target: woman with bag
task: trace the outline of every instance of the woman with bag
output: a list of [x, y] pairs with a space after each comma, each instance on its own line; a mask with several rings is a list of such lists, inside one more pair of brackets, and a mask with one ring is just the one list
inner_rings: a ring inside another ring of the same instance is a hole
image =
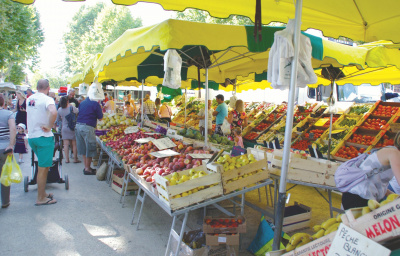
[[394, 176], [399, 184], [400, 182], [400, 133], [398, 133], [395, 138], [394, 146], [385, 147], [370, 154], [371, 155], [363, 154], [346, 162], [339, 166], [335, 174], [335, 180], [336, 186], [342, 193], [342, 205], [345, 210], [352, 208], [368, 206], [368, 200], [372, 199], [378, 201], [378, 202], [382, 200], [388, 195], [392, 193], [388, 188], [390, 181]]
[[26, 127], [27, 125], [27, 121], [26, 102], [26, 98], [24, 93], [20, 91], [17, 91], [16, 93], [17, 97], [16, 108], [17, 111], [15, 120], [16, 124], [23, 123]]
[[165, 121], [169, 122], [173, 121], [171, 119], [172, 115], [172, 111], [170, 105], [169, 107], [167, 102], [164, 102], [159, 109], [159, 115], [161, 120], [165, 120]]
[[[4, 96], [0, 93], [0, 174], [2, 171], [2, 169], [8, 155], [13, 155], [13, 149], [15, 144], [16, 134], [16, 128], [14, 114], [10, 110], [4, 109], [4, 105], [5, 101]], [[2, 208], [7, 208], [10, 204], [10, 186], [5, 186], [1, 183], [1, 194]], [[8, 154], [3, 153], [9, 150]]]
[[67, 97], [65, 96], [60, 99], [60, 108], [58, 109], [57, 122], [61, 122], [62, 129], [61, 130], [61, 135], [63, 142], [64, 146], [64, 150], [65, 162], [68, 163], [70, 162], [69, 155], [69, 147], [71, 143], [74, 159], [74, 163], [81, 163], [77, 156], [77, 149], [75, 133], [74, 129], [69, 124], [67, 116], [70, 115], [77, 115], [79, 111], [78, 109], [70, 104]]

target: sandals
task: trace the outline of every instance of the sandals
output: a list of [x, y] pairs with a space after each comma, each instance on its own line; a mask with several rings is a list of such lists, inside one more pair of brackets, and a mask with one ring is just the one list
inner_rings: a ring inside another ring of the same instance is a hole
[[6, 208], [10, 205], [10, 201], [9, 203], [2, 205], [1, 208]]
[[65, 163], [69, 163], [71, 162], [66, 160]]
[[86, 175], [96, 175], [96, 170], [94, 169], [89, 170], [91, 171], [85, 171], [87, 170], [83, 169], [83, 174]]
[[81, 163], [83, 161], [78, 160], [76, 161], [72, 162], [74, 163]]
[[57, 203], [57, 201], [53, 199], [48, 198], [50, 199], [43, 203], [35, 203], [35, 206], [49, 205]]

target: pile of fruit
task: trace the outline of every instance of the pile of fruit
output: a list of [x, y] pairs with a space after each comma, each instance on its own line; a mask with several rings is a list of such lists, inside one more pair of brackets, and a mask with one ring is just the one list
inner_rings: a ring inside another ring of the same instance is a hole
[[293, 122], [297, 123], [303, 120], [307, 117], [307, 115], [296, 113], [294, 116], [294, 120]]
[[212, 134], [214, 135], [209, 135], [209, 137], [208, 137], [210, 142], [216, 144], [230, 146], [234, 146], [234, 142], [228, 139], [227, 137], [218, 135], [219, 134]]
[[302, 139], [297, 141], [293, 144], [292, 144], [291, 148], [294, 149], [306, 151], [308, 150], [308, 146], [311, 145], [310, 141]]
[[118, 127], [122, 125], [128, 125], [128, 126], [133, 124], [133, 120], [128, 118], [127, 117], [123, 115], [118, 115], [105, 113], [103, 114], [103, 118], [102, 120], [97, 122], [97, 127], [95, 128], [99, 130], [106, 129], [107, 129], [113, 126], [118, 126]]
[[380, 116], [391, 117], [396, 114], [399, 109], [398, 107], [386, 106], [379, 105], [372, 113], [372, 115]]
[[247, 134], [244, 138], [247, 140], [255, 140], [259, 135], [259, 134], [255, 132], [251, 132]]
[[209, 225], [213, 228], [237, 228], [241, 223], [242, 225], [244, 221], [242, 218], [234, 219], [235, 218], [229, 219], [214, 219], [206, 218], [204, 221], [205, 224]]
[[379, 147], [394, 146], [394, 139], [390, 139], [389, 136], [385, 135], [384, 135], [381, 139], [376, 145], [375, 147]]
[[272, 140], [275, 136], [274, 135], [273, 137], [274, 133], [273, 131], [268, 131], [270, 132], [267, 132], [261, 135], [258, 139], [258, 141], [264, 141], [268, 142]]
[[256, 159], [255, 159], [253, 154], [244, 154], [244, 155], [233, 157], [228, 156], [230, 155], [226, 155], [219, 157], [216, 162], [223, 165], [223, 171], [226, 172], [232, 170], [236, 168], [239, 168], [248, 164], [250, 164], [256, 162]]
[[387, 123], [387, 121], [382, 119], [376, 118], [369, 118], [359, 127], [372, 130], [381, 130]]
[[353, 115], [362, 115], [366, 113], [370, 110], [371, 106], [372, 105], [356, 105], [358, 106], [353, 106], [350, 110], [348, 114]]
[[[316, 233], [312, 235], [312, 236], [306, 233], [297, 233], [292, 236], [288, 243], [286, 247], [287, 252], [291, 251], [312, 241], [327, 235], [333, 232], [337, 231], [339, 226], [342, 221], [342, 213], [335, 218], [331, 218], [327, 220], [320, 225], [315, 225], [312, 230]], [[361, 211], [355, 212], [354, 217], [357, 218], [369, 213], [374, 210], [378, 209], [378, 208], [399, 198], [399, 195], [395, 194], [390, 194], [387, 199], [380, 203], [375, 200], [368, 200], [368, 206], [363, 207]]]
[[348, 146], [342, 146], [335, 155], [337, 157], [348, 159], [351, 159], [356, 157], [360, 154], [364, 153], [365, 152], [365, 148], [363, 148], [357, 149], [356, 147], [352, 146], [346, 147]]
[[[338, 117], [334, 117], [333, 115], [332, 120], [332, 124], [333, 124], [340, 118]], [[322, 127], [329, 127], [330, 125], [330, 119], [329, 121], [325, 123]]]
[[255, 130], [262, 131], [266, 130], [270, 125], [270, 124], [262, 122], [263, 123], [258, 124], [255, 128]]
[[348, 142], [360, 144], [367, 145], [371, 145], [371, 144], [375, 137], [373, 136], [366, 135], [354, 134], [348, 141]]
[[345, 117], [338, 125], [339, 127], [344, 128], [349, 128], [356, 125], [358, 121], [358, 119], [354, 118]]
[[[314, 129], [312, 130], [311, 130], [308, 132], [304, 134], [304, 137], [312, 139], [316, 139], [321, 137], [321, 135], [326, 131], [318, 129]], [[313, 134], [313, 136], [310, 136], [310, 134]]]

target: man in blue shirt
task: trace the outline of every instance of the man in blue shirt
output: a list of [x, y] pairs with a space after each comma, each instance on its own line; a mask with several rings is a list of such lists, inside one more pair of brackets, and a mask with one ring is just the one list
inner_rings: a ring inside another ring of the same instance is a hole
[[224, 101], [224, 96], [221, 94], [220, 94], [216, 96], [216, 100], [218, 103], [219, 104], [215, 111], [213, 112], [213, 116], [216, 116], [216, 124], [215, 133], [223, 136], [224, 135], [222, 131], [221, 127], [224, 121], [224, 120], [228, 115], [228, 107]]
[[93, 157], [97, 154], [96, 149], [96, 140], [95, 129], [97, 124], [97, 120], [103, 119], [103, 115], [101, 107], [99, 103], [95, 101], [91, 101], [88, 96], [86, 99], [79, 104], [79, 113], [77, 119], [75, 130], [76, 137], [77, 149], [78, 154], [83, 156], [84, 163], [85, 167], [83, 171], [85, 175], [96, 175], [96, 170], [91, 168], [92, 157]]

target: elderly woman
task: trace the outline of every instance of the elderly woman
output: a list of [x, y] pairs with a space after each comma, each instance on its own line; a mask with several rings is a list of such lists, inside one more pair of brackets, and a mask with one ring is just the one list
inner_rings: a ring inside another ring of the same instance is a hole
[[82, 161], [78, 160], [77, 153], [77, 147], [76, 142], [75, 131], [70, 129], [68, 126], [68, 122], [66, 118], [65, 117], [72, 112], [72, 113], [77, 114], [78, 114], [79, 110], [70, 103], [69, 102], [67, 96], [65, 96], [60, 99], [60, 107], [58, 110], [57, 121], [60, 122], [62, 127], [61, 132], [63, 142], [64, 150], [65, 162], [68, 163], [70, 162], [69, 155], [69, 146], [71, 143], [73, 153], [74, 161], [73, 163], [79, 163]]
[[[14, 116], [13, 112], [10, 111], [4, 108], [5, 98], [1, 93], [0, 96], [0, 153], [0, 173], [5, 162], [7, 155], [4, 154], [5, 151], [11, 151], [7, 154], [13, 154], [12, 150], [13, 150], [15, 144], [16, 138], [16, 128]], [[7, 208], [10, 204], [10, 186], [7, 187], [1, 184], [1, 196], [2, 208]]]
[[26, 102], [26, 98], [24, 93], [20, 91], [18, 91], [16, 92], [17, 98], [17, 103], [16, 110], [17, 110], [15, 122], [17, 124], [23, 123], [28, 129], [27, 125], [27, 121]]

